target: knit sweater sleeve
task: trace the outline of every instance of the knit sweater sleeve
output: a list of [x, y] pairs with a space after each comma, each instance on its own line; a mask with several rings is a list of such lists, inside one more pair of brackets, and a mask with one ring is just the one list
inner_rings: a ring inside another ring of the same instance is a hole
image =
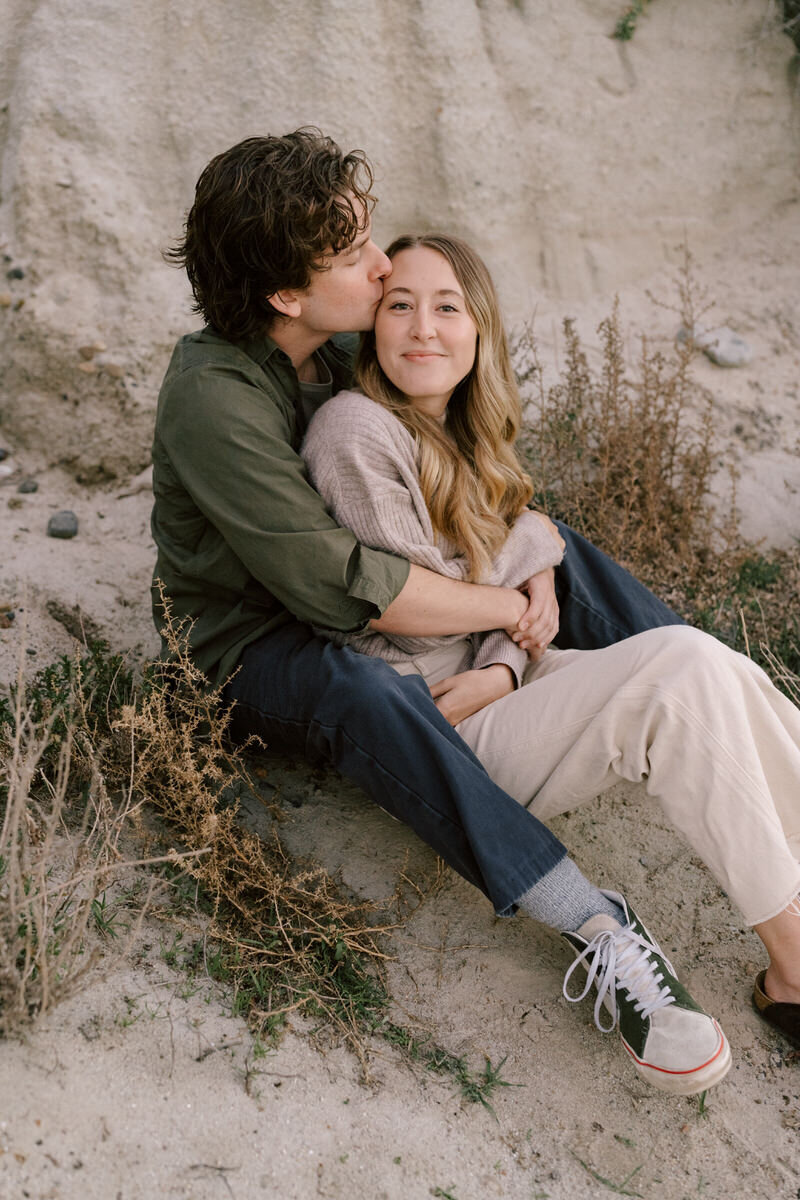
[[453, 579], [465, 580], [469, 572], [465, 556], [448, 551], [438, 544], [419, 483], [414, 442], [409, 432], [387, 409], [359, 393], [343, 392], [324, 404], [311, 421], [301, 450], [313, 483], [337, 522], [351, 530], [362, 544], [396, 553], [416, 564]]
[[563, 554], [562, 548], [536, 513], [526, 509], [517, 518], [505, 542], [493, 561], [491, 575], [487, 581], [497, 586], [520, 587], [533, 575], [549, 567], [560, 564]]
[[[563, 551], [542, 520], [532, 511], [524, 510], [517, 519], [506, 541], [493, 562], [489, 582], [497, 586], [521, 587], [532, 575], [561, 562]], [[518, 687], [522, 684], [523, 673], [528, 663], [527, 653], [518, 646], [504, 630], [496, 630], [473, 638], [475, 645], [473, 667], [478, 669], [501, 662], [511, 669]]]

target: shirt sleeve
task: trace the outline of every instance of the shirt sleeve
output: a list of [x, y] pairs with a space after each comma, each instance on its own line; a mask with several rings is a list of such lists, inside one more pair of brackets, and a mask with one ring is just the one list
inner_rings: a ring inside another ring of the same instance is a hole
[[216, 529], [252, 575], [298, 619], [340, 630], [358, 631], [382, 613], [401, 590], [408, 576], [408, 563], [391, 554], [360, 546], [352, 531], [339, 527], [310, 483], [303, 461], [291, 445], [292, 431], [278, 404], [234, 367], [220, 365], [212, 372], [186, 372], [175, 380], [160, 421], [160, 433], [178, 478], [206, 520]]

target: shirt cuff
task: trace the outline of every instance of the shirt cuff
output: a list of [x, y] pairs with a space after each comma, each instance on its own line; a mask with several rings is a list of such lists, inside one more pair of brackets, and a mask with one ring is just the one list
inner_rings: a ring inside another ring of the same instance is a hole
[[[383, 551], [378, 551], [362, 546], [357, 546], [349, 565], [348, 575], [352, 571], [346, 599], [342, 605], [341, 613], [344, 617], [351, 608], [358, 610], [358, 615], [353, 613], [356, 623], [346, 632], [359, 633], [366, 631], [371, 620], [379, 618], [401, 591], [409, 577], [410, 565], [407, 560]], [[363, 616], [363, 602], [371, 605], [371, 612]], [[352, 606], [348, 601], [356, 601]]]

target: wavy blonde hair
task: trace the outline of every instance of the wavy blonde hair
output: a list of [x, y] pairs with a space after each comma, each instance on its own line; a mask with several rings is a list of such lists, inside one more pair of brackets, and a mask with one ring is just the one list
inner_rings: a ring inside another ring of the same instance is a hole
[[450, 540], [468, 559], [471, 582], [486, 577], [491, 561], [504, 543], [513, 524], [533, 494], [532, 482], [521, 466], [513, 446], [521, 423], [521, 406], [496, 292], [487, 268], [475, 251], [461, 239], [437, 233], [399, 236], [385, 251], [390, 260], [406, 248], [427, 247], [440, 253], [450, 265], [464, 294], [466, 308], [477, 329], [476, 357], [471, 371], [457, 386], [449, 402], [444, 427], [434, 418], [414, 408], [413, 402], [388, 379], [378, 363], [374, 332], [364, 334], [355, 367], [355, 383], [366, 395], [391, 411], [411, 433], [417, 445], [421, 487], [435, 530]]

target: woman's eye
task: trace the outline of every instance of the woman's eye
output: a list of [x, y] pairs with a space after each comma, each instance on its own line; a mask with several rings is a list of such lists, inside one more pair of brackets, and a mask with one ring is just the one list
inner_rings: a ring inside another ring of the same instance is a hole
[[451, 304], [444, 304], [440, 306], [440, 311], [448, 313], [454, 313], [458, 311], [455, 306]]
[[409, 305], [405, 302], [396, 301], [391, 303], [389, 307], [390, 311], [406, 311], [409, 309]]

